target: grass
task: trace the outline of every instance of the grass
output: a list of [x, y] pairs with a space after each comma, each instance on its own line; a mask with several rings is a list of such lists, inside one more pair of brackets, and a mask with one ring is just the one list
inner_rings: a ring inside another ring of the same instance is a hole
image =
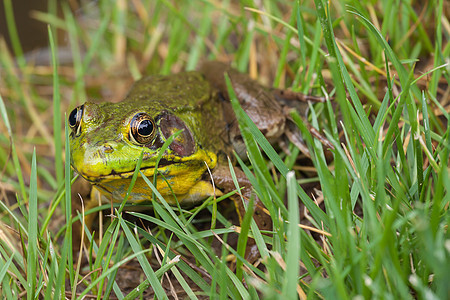
[[[60, 15], [56, 14], [57, 1], [49, 0], [49, 12], [34, 12], [33, 16], [48, 24], [52, 57], [51, 65], [35, 65], [25, 60], [12, 14], [13, 1], [3, 0], [13, 47], [11, 51], [0, 40], [0, 164], [2, 170], [0, 182], [0, 294], [2, 298], [80, 298], [89, 293], [98, 298], [172, 297], [255, 298], [339, 298], [448, 299], [450, 295], [449, 180], [449, 90], [450, 25], [448, 21], [448, 4], [441, 0], [422, 5], [417, 1], [313, 1], [218, 2], [208, 1], [100, 1], [76, 7], [63, 6]], [[154, 214], [129, 213], [153, 225], [145, 227], [123, 218], [120, 207], [97, 241], [86, 231], [84, 238], [92, 242], [86, 254], [89, 263], [81, 264], [77, 253], [72, 253], [71, 202], [73, 175], [68, 162], [66, 113], [88, 99], [122, 100], [131, 82], [145, 74], [168, 74], [197, 67], [201, 59], [229, 60], [235, 67], [268, 84], [326, 97], [327, 102], [310, 105], [307, 118], [292, 114], [310, 151], [311, 158], [308, 162], [292, 144], [288, 154], [273, 148], [236, 102], [232, 101], [248, 151], [249, 162], [237, 161], [272, 217], [274, 232], [262, 233], [250, 217], [237, 229], [216, 207], [225, 197], [209, 200], [199, 207], [188, 210], [169, 206], [155, 189]], [[230, 246], [235, 231], [249, 232], [256, 242], [262, 258], [259, 269], [243, 259], [242, 237], [237, 250]], [[312, 133], [312, 127], [326, 136], [334, 148], [325, 148]], [[120, 275], [127, 272], [136, 279], [133, 287], [127, 286]], [[235, 273], [227, 260], [230, 254], [237, 258]], [[125, 271], [134, 262], [140, 272]], [[64, 52], [71, 52], [71, 61], [63, 61]]]

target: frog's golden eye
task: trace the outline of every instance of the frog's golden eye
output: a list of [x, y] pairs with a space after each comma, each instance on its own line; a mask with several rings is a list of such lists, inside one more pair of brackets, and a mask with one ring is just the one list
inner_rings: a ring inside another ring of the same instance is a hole
[[130, 123], [130, 141], [136, 144], [141, 145], [145, 145], [151, 142], [155, 135], [155, 124], [152, 118], [148, 115], [144, 113], [137, 113], [132, 119]]
[[82, 105], [72, 110], [68, 118], [68, 122], [69, 126], [74, 134], [79, 135], [81, 126], [80, 127], [81, 120], [83, 115], [84, 105]]

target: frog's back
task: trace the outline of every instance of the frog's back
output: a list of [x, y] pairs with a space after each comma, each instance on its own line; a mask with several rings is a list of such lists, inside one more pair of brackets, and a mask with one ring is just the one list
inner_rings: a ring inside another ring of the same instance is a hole
[[203, 101], [208, 101], [212, 93], [211, 87], [199, 72], [184, 72], [167, 76], [161, 75], [154, 75], [142, 78], [134, 84], [124, 101], [133, 102], [137, 102], [136, 104], [152, 108], [156, 111], [165, 109], [169, 111], [176, 111], [190, 109], [194, 109], [200, 105]]

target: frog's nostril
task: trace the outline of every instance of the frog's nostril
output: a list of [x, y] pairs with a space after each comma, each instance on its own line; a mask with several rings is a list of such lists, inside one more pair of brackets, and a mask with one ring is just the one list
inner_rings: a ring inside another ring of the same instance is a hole
[[108, 145], [104, 145], [102, 148], [103, 152], [106, 153], [112, 153], [114, 150], [112, 146]]

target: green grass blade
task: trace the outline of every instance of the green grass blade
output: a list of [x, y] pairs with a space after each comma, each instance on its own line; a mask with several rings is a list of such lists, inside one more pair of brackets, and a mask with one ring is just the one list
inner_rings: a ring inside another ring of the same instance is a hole
[[27, 196], [25, 184], [23, 178], [22, 172], [14, 141], [10, 123], [5, 105], [1, 95], [0, 96], [0, 112], [4, 123], [7, 129], [11, 146], [11, 152], [12, 154], [15, 171], [17, 175], [19, 183], [21, 194], [21, 196], [23, 200], [27, 199]]
[[[245, 254], [247, 245], [248, 235], [254, 211], [254, 202], [251, 198], [246, 208], [246, 211], [241, 223], [241, 231], [239, 235], [237, 248], [237, 252], [242, 258]], [[243, 272], [242, 267], [244, 262], [238, 259], [237, 258], [236, 265], [236, 277], [242, 281], [243, 276]], [[245, 206], [245, 201], [244, 204]]]
[[[125, 297], [124, 296], [122, 292], [118, 286], [115, 280], [119, 269], [117, 269], [111, 273], [107, 278], [107, 284], [104, 295], [105, 295], [105, 299], [109, 299], [113, 289], [115, 294], [118, 299], [122, 299]], [[119, 240], [116, 247], [114, 247], [115, 253], [114, 261], [116, 262], [120, 261], [123, 257], [125, 249], [124, 246], [124, 236], [120, 234]]]
[[[119, 222], [126, 235], [127, 239], [131, 246], [135, 255], [137, 258], [144, 272], [156, 295], [158, 299], [168, 299], [160, 282], [157, 276], [150, 265], [150, 264], [145, 255], [142, 255], [149, 250], [142, 250], [141, 247], [135, 237], [132, 233], [128, 226], [123, 219], [119, 215]], [[108, 271], [112, 272], [112, 268]]]
[[[184, 274], [185, 274], [199, 286], [202, 290], [206, 292], [209, 291], [209, 286], [201, 276], [189, 266], [181, 260], [177, 265]], [[145, 238], [153, 244], [157, 245], [160, 247], [164, 247], [165, 245], [160, 241], [156, 239], [146, 231], [141, 228], [138, 228], [139, 233], [143, 235], [144, 237]], [[172, 259], [176, 256], [171, 252], [167, 254], [169, 258]], [[193, 236], [196, 241], [197, 237]]]
[[173, 274], [180, 284], [184, 290], [185, 292], [186, 290], [187, 296], [191, 299], [198, 299], [194, 292], [192, 290], [188, 283], [186, 281], [182, 274], [181, 274], [176, 266], [175, 266], [171, 268], [171, 270]]
[[7, 27], [12, 46], [15, 54], [16, 59], [19, 65], [22, 69], [25, 67], [26, 63], [21, 43], [20, 42], [19, 35], [17, 29], [14, 15], [15, 16], [12, 4], [12, 0], [3, 0], [4, 7], [4, 11], [6, 19]]
[[[150, 251], [150, 249], [145, 249], [147, 250], [141, 250], [128, 257], [121, 261], [114, 264], [111, 268], [104, 272], [97, 279], [93, 281], [87, 286], [85, 290], [78, 295], [77, 299], [84, 299], [83, 297], [94, 287], [112, 273], [116, 271], [118, 268], [134, 258], [137, 257], [141, 256], [146, 253]], [[158, 298], [160, 299], [164, 299], [167, 297], [159, 297], [162, 295], [158, 294]], [[159, 282], [158, 282], [160, 287], [161, 286]], [[130, 299], [134, 299], [132, 298], [127, 298]], [[123, 299], [127, 299], [126, 297]]]
[[[211, 25], [212, 19], [210, 18], [203, 18], [201, 23], [199, 27], [198, 34], [196, 37], [194, 44], [190, 50], [190, 51], [186, 67], [186, 70], [190, 71], [191, 70], [195, 70], [197, 65], [198, 65], [199, 61], [203, 54], [205, 45], [204, 40], [208, 35], [211, 29]], [[202, 14], [207, 15], [211, 14], [211, 6], [207, 4], [202, 8]]]
[[62, 5], [62, 9], [64, 14], [67, 31], [70, 43], [71, 50], [75, 72], [75, 84], [73, 97], [71, 103], [74, 106], [75, 101], [87, 99], [85, 91], [85, 85], [84, 80], [82, 80], [84, 74], [83, 69], [80, 46], [78, 42], [78, 24], [75, 19], [67, 3], [63, 2]]
[[[409, 86], [408, 74], [406, 70], [401, 63], [397, 56], [387, 42], [373, 24], [366, 18], [358, 12], [354, 11], [349, 11], [349, 12], [359, 16], [362, 24], [373, 33], [376, 39], [381, 46], [385, 49], [386, 53], [390, 60], [393, 64], [398, 73], [399, 77], [402, 87]], [[420, 92], [416, 85], [411, 87], [411, 88], [416, 98], [420, 100]]]
[[38, 261], [37, 263], [38, 256], [37, 258], [38, 229], [37, 216], [38, 212], [37, 207], [37, 177], [36, 156], [36, 152], [34, 149], [32, 159], [30, 185], [30, 196], [28, 204], [29, 209], [28, 230], [28, 237], [27, 260], [27, 284], [28, 289], [27, 292], [27, 299], [34, 299], [35, 296], [37, 267]]
[[[72, 210], [71, 187], [71, 174], [72, 172], [70, 162], [70, 158], [71, 156], [70, 151], [69, 130], [68, 121], [65, 117], [65, 200], [64, 205], [66, 218], [66, 222], [69, 226], [66, 227], [66, 235], [65, 242], [67, 242], [68, 251], [67, 254], [67, 258], [68, 268], [70, 269], [72, 265], [73, 260], [72, 245]], [[72, 287], [75, 283], [74, 272], [69, 272], [69, 276]], [[61, 268], [66, 264], [60, 264]]]
[[282, 290], [282, 294], [285, 299], [292, 299], [296, 298], [298, 279], [299, 276], [300, 256], [302, 246], [300, 236], [300, 229], [298, 225], [300, 224], [298, 201], [296, 190], [296, 180], [294, 172], [290, 171], [287, 175], [288, 208], [289, 208], [287, 239], [287, 246], [286, 250], [287, 254], [286, 261], [286, 271], [284, 275], [284, 282]]
[[61, 126], [61, 105], [60, 100], [61, 100], [59, 84], [58, 67], [58, 60], [57, 55], [58, 49], [54, 42], [53, 35], [53, 30], [49, 25], [48, 29], [49, 41], [51, 50], [53, 71], [53, 130], [54, 144], [55, 162], [55, 166], [56, 178], [57, 186], [61, 186], [63, 182], [63, 169], [62, 156], [59, 154], [62, 153], [62, 143], [61, 139], [62, 135]]
[[296, 2], [296, 9], [297, 31], [298, 39], [300, 44], [301, 58], [301, 63], [300, 67], [306, 68], [307, 64], [306, 63], [306, 51], [307, 51], [306, 47], [305, 38], [304, 21], [301, 14], [300, 7], [300, 1], [298, 0]]
[[3, 265], [3, 259], [0, 259], [1, 268], [0, 269], [0, 282], [3, 282], [4, 278], [6, 281], [5, 275], [6, 275], [9, 268], [14, 258], [14, 254], [13, 253]]

